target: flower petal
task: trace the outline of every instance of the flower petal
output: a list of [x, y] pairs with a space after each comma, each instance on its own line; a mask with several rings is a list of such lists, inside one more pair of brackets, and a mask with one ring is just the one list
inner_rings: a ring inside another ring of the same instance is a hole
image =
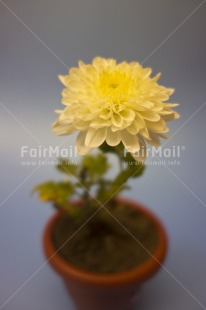
[[77, 151], [79, 155], [85, 155], [91, 151], [93, 149], [90, 147], [85, 146], [85, 140], [87, 132], [88, 131], [83, 131], [79, 132], [79, 133], [77, 137], [76, 142]]
[[123, 119], [120, 114], [114, 113], [113, 112], [111, 119], [113, 125], [117, 127], [121, 127], [123, 123]]
[[140, 148], [139, 142], [138, 139], [136, 135], [133, 135], [127, 132], [127, 130], [124, 130], [120, 132], [121, 134], [121, 138], [124, 145], [126, 149], [130, 152], [138, 152]]
[[164, 133], [169, 131], [168, 127], [166, 125], [165, 121], [161, 118], [158, 122], [154, 122], [146, 121], [146, 122], [148, 129], [149, 129], [154, 132], [160, 133]]
[[166, 115], [162, 115], [162, 119], [167, 122], [173, 120], [174, 119], [178, 119], [179, 118], [179, 114], [173, 111], [171, 112], [173, 113]]
[[73, 122], [75, 128], [82, 131], [87, 130], [88, 130], [88, 129], [90, 122], [81, 120], [82, 119], [78, 119], [76, 118]]
[[165, 139], [169, 139], [169, 136], [166, 135], [161, 133], [158, 133], [158, 136], [161, 138]]
[[179, 119], [180, 118], [180, 114], [174, 111], [174, 119]]
[[170, 108], [179, 106], [179, 104], [177, 103], [165, 103], [164, 106], [166, 108]]
[[148, 130], [147, 127], [145, 127], [141, 129], [139, 133], [144, 139], [150, 140], [150, 135]]
[[69, 124], [61, 124], [63, 123], [59, 122], [59, 119], [58, 119], [53, 123], [52, 127], [52, 131], [58, 135], [66, 135], [70, 134], [76, 130], [76, 129], [73, 125]]
[[92, 148], [100, 146], [105, 140], [106, 136], [106, 128], [102, 128], [96, 129], [90, 128], [87, 132], [85, 141], [85, 145], [88, 147], [92, 147]]
[[127, 130], [130, 134], [135, 135], [139, 132], [140, 127], [137, 121], [133, 121], [133, 122], [128, 128], [127, 126]]
[[150, 133], [150, 140], [147, 141], [149, 144], [155, 147], [159, 147], [160, 146], [160, 142], [159, 135], [155, 133], [151, 132]]
[[110, 126], [111, 124], [111, 120], [107, 119], [109, 120], [106, 120], [98, 117], [94, 119], [90, 122], [90, 127], [97, 129], [104, 127]]
[[106, 140], [107, 144], [111, 146], [115, 146], [119, 144], [121, 140], [121, 136], [119, 131], [114, 132], [109, 128], [107, 128], [107, 133]]
[[139, 138], [140, 150], [137, 152], [135, 152], [131, 153], [131, 155], [136, 161], [141, 162], [145, 161], [147, 153], [147, 150], [145, 142], [140, 139]]
[[159, 114], [154, 112], [150, 110], [146, 110], [148, 111], [141, 111], [141, 113], [140, 113], [143, 118], [150, 121], [155, 122], [160, 120], [160, 118]]
[[61, 82], [64, 86], [67, 86], [66, 79], [66, 77], [61, 75], [58, 76], [58, 77]]
[[135, 112], [129, 109], [125, 109], [121, 111], [120, 114], [122, 118], [127, 120], [129, 121], [133, 121], [135, 117]]
[[110, 111], [107, 109], [102, 109], [101, 114], [100, 112], [100, 117], [103, 119], [110, 119], [111, 117], [111, 111]]

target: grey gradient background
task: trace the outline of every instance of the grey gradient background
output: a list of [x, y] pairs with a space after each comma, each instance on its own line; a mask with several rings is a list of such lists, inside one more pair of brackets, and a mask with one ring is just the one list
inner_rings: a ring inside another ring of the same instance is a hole
[[0, 167], [1, 177], [0, 200], [0, 310], [19, 310], [23, 309], [38, 310], [74, 309], [59, 278], [45, 262], [41, 246], [42, 229], [53, 211], [51, 207], [43, 204], [29, 194], [33, 186], [48, 179], [59, 177], [52, 166], [22, 166], [20, 150], [22, 145], [33, 147], [63, 144], [66, 148], [74, 143], [74, 136], [68, 138], [56, 137], [50, 132], [50, 127], [55, 118], [54, 110], [60, 107], [62, 86], [57, 79], [57, 74], [67, 74], [67, 67], [76, 66], [78, 59], [88, 62], [95, 56], [112, 57], [119, 60], [144, 62], [144, 66], [151, 66], [155, 73], [162, 71], [161, 84], [177, 89], [172, 99], [181, 104], [178, 110], [181, 114], [181, 119], [170, 124], [172, 138], [167, 146], [180, 145], [186, 148], [181, 153], [180, 166], [149, 166], [144, 176], [132, 184], [134, 189], [124, 195], [136, 199], [147, 205], [163, 220], [168, 232], [170, 243], [168, 256], [163, 270], [143, 287], [138, 309], [159, 310], [189, 309], [193, 310], [206, 309], [206, 267], [206, 233], [205, 156], [206, 152], [205, 139], [206, 95], [205, 86], [206, 64], [205, 60], [206, 50], [206, 4], [198, 0], [179, 1], [147, 0], [136, 1], [94, 0], [68, 0], [52, 1], [0, 0], [0, 120], [1, 156]]

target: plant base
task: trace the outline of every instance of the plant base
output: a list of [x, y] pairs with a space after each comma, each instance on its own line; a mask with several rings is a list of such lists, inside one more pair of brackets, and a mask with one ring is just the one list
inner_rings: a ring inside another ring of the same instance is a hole
[[158, 238], [156, 230], [152, 220], [145, 214], [127, 205], [113, 201], [113, 202], [106, 206], [107, 210], [101, 210], [91, 219], [84, 225], [86, 218], [80, 222], [73, 221], [70, 216], [63, 214], [54, 224], [52, 236], [55, 248], [58, 250], [58, 254], [62, 256], [67, 262], [78, 268], [92, 272], [108, 274], [127, 271], [140, 265], [149, 258], [154, 251], [157, 245]]
[[[49, 222], [45, 230], [44, 237], [44, 247], [46, 256], [52, 266], [62, 277], [78, 310], [111, 310], [115, 309], [122, 310], [129, 310], [133, 309], [134, 302], [138, 293], [139, 289], [143, 282], [150, 278], [157, 272], [164, 260], [167, 248], [167, 240], [165, 231], [162, 225], [155, 215], [154, 215], [143, 206], [135, 202], [125, 199], [118, 199], [119, 203], [125, 205], [132, 210], [140, 213], [149, 218], [149, 220], [155, 228], [156, 232], [156, 242], [152, 252], [150, 252], [146, 247], [145, 251], [150, 255], [146, 259], [134, 267], [126, 268], [119, 272], [108, 272], [108, 269], [101, 272], [96, 272], [83, 269], [82, 266], [76, 266], [67, 261], [63, 256], [59, 254], [54, 244], [54, 238], [53, 233], [54, 225], [61, 216], [61, 214], [56, 214]], [[137, 248], [137, 244], [143, 244], [136, 236], [135, 245]], [[73, 236], [71, 236], [67, 243], [69, 245], [73, 238]], [[131, 226], [127, 233], [131, 232]], [[129, 255], [132, 256], [131, 252]]]

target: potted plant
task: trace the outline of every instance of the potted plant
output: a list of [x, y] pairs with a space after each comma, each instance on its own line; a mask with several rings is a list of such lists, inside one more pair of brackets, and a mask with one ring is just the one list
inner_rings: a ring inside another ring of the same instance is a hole
[[[177, 104], [166, 102], [174, 90], [157, 84], [160, 74], [150, 78], [151, 68], [144, 68], [137, 62], [128, 63], [124, 62], [117, 64], [115, 60], [96, 57], [90, 65], [79, 61], [79, 68], [71, 68], [68, 75], [59, 77], [64, 86], [62, 103], [67, 107], [62, 111], [56, 111], [60, 115], [53, 125], [53, 131], [59, 135], [68, 135], [75, 131], [79, 131], [76, 142], [76, 147], [79, 154], [84, 156], [77, 165], [64, 158], [59, 159], [57, 169], [67, 177], [62, 181], [56, 182], [50, 181], [36, 186], [34, 190], [38, 191], [40, 200], [51, 201], [57, 212], [47, 224], [44, 234], [44, 248], [47, 259], [53, 267], [63, 278], [78, 310], [131, 309], [137, 296], [139, 288], [144, 281], [152, 276], [161, 266], [165, 258], [167, 246], [167, 238], [164, 228], [156, 216], [138, 203], [118, 196], [121, 191], [129, 188], [128, 183], [129, 178], [137, 178], [141, 176], [145, 168], [143, 163], [146, 156], [146, 142], [155, 147], [160, 145], [160, 138], [168, 138], [164, 135], [168, 130], [166, 122], [179, 117], [173, 109]], [[111, 171], [111, 164], [109, 160], [109, 153], [114, 153], [119, 164], [119, 170], [113, 178], [107, 174]], [[95, 148], [94, 154], [87, 154]]]

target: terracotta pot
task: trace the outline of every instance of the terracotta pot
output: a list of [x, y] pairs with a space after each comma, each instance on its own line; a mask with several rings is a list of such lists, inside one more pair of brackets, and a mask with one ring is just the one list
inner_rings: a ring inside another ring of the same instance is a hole
[[128, 204], [133, 208], [135, 208], [147, 215], [153, 222], [157, 230], [159, 241], [155, 251], [150, 258], [140, 265], [135, 268], [125, 272], [104, 275], [106, 274], [91, 273], [74, 267], [67, 262], [56, 252], [51, 239], [51, 234], [53, 225], [56, 220], [61, 214], [59, 213], [55, 214], [50, 220], [45, 228], [44, 237], [44, 251], [49, 262], [56, 271], [62, 276], [68, 290], [78, 310], [128, 310], [133, 308], [140, 287], [143, 282], [155, 274], [161, 266], [164, 260], [167, 248], [167, 239], [165, 230], [161, 223], [153, 213], [140, 204], [127, 199], [120, 198], [121, 202]]

